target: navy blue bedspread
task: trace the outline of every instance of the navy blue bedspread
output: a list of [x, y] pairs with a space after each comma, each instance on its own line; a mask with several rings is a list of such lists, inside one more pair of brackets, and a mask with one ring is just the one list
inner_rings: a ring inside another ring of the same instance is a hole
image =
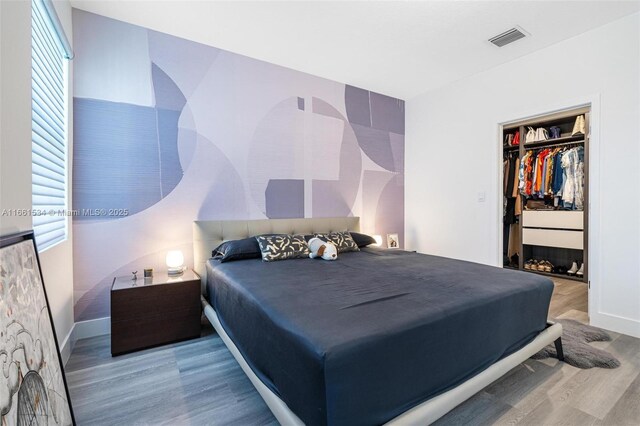
[[299, 259], [265, 263], [258, 259], [222, 263], [211, 259], [206, 267], [208, 296], [224, 327], [259, 378], [271, 389], [308, 425], [378, 425], [390, 420], [416, 405], [457, 385], [482, 371], [501, 358], [523, 347], [545, 328], [553, 284], [549, 279], [536, 275], [451, 259], [402, 251], [365, 248], [360, 252], [340, 254], [338, 261]]

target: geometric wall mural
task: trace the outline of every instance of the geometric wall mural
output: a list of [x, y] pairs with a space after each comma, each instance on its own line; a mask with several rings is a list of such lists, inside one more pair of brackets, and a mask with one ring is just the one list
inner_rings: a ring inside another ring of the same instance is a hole
[[113, 277], [146, 267], [163, 270], [166, 251], [179, 248], [185, 255], [185, 264], [192, 264], [192, 221], [202, 219], [241, 219], [360, 216], [362, 232], [376, 234], [399, 233], [401, 245], [404, 240], [404, 101], [328, 80], [130, 24], [74, 9], [74, 86], [73, 209], [93, 213], [73, 216], [75, 319], [79, 321], [109, 316], [109, 290]]

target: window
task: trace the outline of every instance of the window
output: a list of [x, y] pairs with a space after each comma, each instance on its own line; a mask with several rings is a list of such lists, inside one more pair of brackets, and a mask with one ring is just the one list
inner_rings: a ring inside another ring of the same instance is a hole
[[67, 69], [67, 58], [71, 57], [65, 49], [66, 37], [57, 29], [61, 28], [51, 4], [46, 4], [46, 0], [32, 0], [32, 27], [32, 207], [33, 227], [38, 249], [41, 251], [67, 238]]

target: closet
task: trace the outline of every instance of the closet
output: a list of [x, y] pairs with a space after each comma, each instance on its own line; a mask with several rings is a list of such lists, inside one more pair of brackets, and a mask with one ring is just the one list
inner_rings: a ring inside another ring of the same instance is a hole
[[588, 282], [588, 175], [589, 125], [590, 109], [586, 107], [543, 116], [504, 126], [502, 135], [503, 147], [502, 173], [503, 177], [503, 264], [505, 268], [512, 268], [530, 272]]

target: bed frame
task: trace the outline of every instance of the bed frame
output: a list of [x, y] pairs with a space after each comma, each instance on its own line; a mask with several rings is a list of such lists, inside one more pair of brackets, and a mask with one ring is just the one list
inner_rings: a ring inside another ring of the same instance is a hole
[[[255, 235], [270, 233], [305, 234], [350, 230], [359, 232], [359, 217], [341, 218], [237, 220], [223, 221], [196, 221], [193, 226], [194, 260], [195, 271], [200, 275], [202, 281], [203, 295], [206, 288], [206, 262], [211, 256], [211, 251], [224, 241], [245, 238]], [[534, 340], [518, 351], [500, 360], [482, 372], [452, 389], [428, 400], [391, 420], [387, 425], [423, 425], [432, 423], [463, 402], [551, 343], [555, 343], [559, 359], [563, 360], [561, 339], [562, 327], [559, 323], [548, 323], [547, 327]], [[283, 425], [305, 425], [287, 405], [258, 378], [222, 326], [217, 314], [206, 299], [202, 297], [204, 313], [276, 418]]]

